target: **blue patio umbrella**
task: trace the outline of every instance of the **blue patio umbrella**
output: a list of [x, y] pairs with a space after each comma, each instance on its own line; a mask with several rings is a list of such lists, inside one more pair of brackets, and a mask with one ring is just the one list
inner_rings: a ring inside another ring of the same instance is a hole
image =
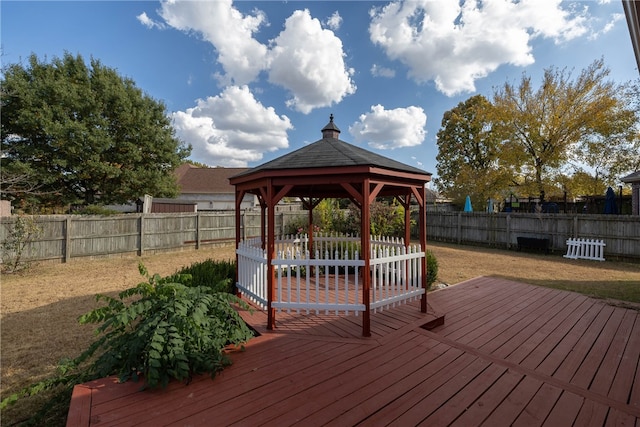
[[473, 209], [471, 204], [471, 200], [469, 195], [467, 195], [466, 198], [464, 208], [464, 212], [473, 212]]
[[615, 199], [615, 193], [612, 187], [608, 187], [606, 193], [605, 199], [604, 214], [618, 214], [618, 211]]

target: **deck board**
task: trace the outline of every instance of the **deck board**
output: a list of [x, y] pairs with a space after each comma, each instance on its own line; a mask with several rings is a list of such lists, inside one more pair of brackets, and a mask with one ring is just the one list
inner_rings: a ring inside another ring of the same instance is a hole
[[[233, 363], [217, 376], [198, 375], [188, 384], [172, 382], [167, 389], [140, 391], [140, 383], [118, 384], [112, 377], [76, 386], [69, 413], [68, 426], [171, 426], [192, 425], [285, 426], [356, 425], [371, 426], [394, 425], [456, 426], [563, 425], [640, 425], [640, 312], [618, 307], [574, 293], [527, 285], [495, 277], [482, 277], [428, 294], [428, 313], [420, 313], [419, 300], [371, 313], [371, 337], [362, 337], [362, 315], [337, 316], [332, 313], [276, 312], [276, 330], [267, 331], [265, 312], [240, 310], [241, 315], [260, 335], [245, 345], [246, 351], [228, 349]], [[441, 314], [446, 315], [444, 324], [428, 330], [421, 328]]]

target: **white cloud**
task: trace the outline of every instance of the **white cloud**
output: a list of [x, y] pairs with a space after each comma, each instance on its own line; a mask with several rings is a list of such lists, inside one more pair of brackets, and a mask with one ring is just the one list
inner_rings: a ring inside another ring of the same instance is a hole
[[288, 117], [277, 115], [272, 107], [265, 107], [255, 99], [247, 86], [230, 86], [217, 96], [198, 101], [196, 106], [173, 114], [173, 121], [177, 136], [184, 141], [193, 145], [193, 149], [191, 157], [195, 160], [212, 166], [243, 167], [249, 163], [261, 160], [264, 152], [287, 148], [288, 144], [287, 131], [293, 128]]
[[253, 81], [266, 66], [267, 47], [252, 37], [266, 21], [265, 15], [260, 11], [254, 11], [254, 15], [244, 15], [232, 6], [232, 0], [200, 1], [183, 1], [171, 0], [163, 2], [159, 13], [168, 25], [185, 32], [194, 32], [213, 45], [218, 53], [218, 60], [224, 69], [226, 74], [220, 77], [222, 84], [245, 84]]
[[[232, 0], [200, 1], [168, 0], [163, 2], [159, 13], [169, 26], [185, 32], [197, 34], [214, 46], [218, 54], [218, 61], [224, 69], [224, 75], [217, 75], [221, 86], [247, 84], [257, 79], [261, 71], [266, 71], [271, 82], [284, 88], [292, 94], [286, 105], [306, 114], [316, 108], [330, 106], [356, 91], [356, 87], [351, 78], [355, 71], [345, 66], [342, 42], [330, 29], [323, 29], [319, 20], [311, 17], [308, 10], [297, 10], [286, 20], [284, 29], [268, 46], [259, 42], [254, 36], [262, 25], [267, 25], [267, 18], [263, 12], [255, 10], [252, 15], [244, 15], [232, 5]], [[325, 22], [329, 28], [338, 29], [342, 22], [342, 18], [336, 10]], [[149, 20], [145, 13], [140, 19], [147, 27]]]
[[355, 93], [356, 87], [351, 78], [353, 70], [347, 68], [344, 62], [344, 54], [341, 40], [330, 30], [323, 29], [319, 21], [311, 17], [308, 10], [297, 10], [285, 21], [285, 29], [272, 42], [272, 48], [269, 55], [269, 81], [282, 87], [291, 92], [292, 97], [288, 100], [287, 105], [305, 114], [309, 113], [315, 108], [329, 106], [340, 101], [346, 96]]
[[146, 27], [150, 29], [155, 28], [162, 29], [166, 28], [165, 24], [160, 22], [157, 22], [150, 18], [146, 13], [147, 12], [143, 12], [135, 18]]
[[559, 43], [584, 35], [588, 31], [586, 10], [563, 9], [560, 0], [523, 0], [519, 1], [503, 0], [466, 0], [460, 5], [458, 1], [440, 0], [413, 0], [405, 2], [393, 2], [381, 8], [375, 8], [370, 11], [371, 20], [369, 30], [371, 41], [381, 47], [389, 58], [400, 61], [408, 67], [408, 75], [420, 84], [433, 80], [438, 90], [449, 96], [475, 90], [475, 80], [486, 76], [503, 64], [525, 66], [534, 62], [530, 41], [536, 37], [552, 38]]
[[369, 146], [378, 149], [393, 149], [421, 145], [426, 135], [425, 129], [427, 117], [423, 109], [415, 106], [387, 110], [381, 105], [371, 106], [371, 112], [360, 115], [359, 120], [349, 127], [349, 132], [357, 142], [367, 142]]
[[608, 33], [610, 31], [614, 28], [618, 21], [621, 21], [625, 19], [624, 13], [615, 13], [610, 15], [609, 19], [604, 25], [601, 30], [590, 35], [590, 39], [595, 39], [599, 37], [604, 34]]
[[343, 20], [338, 11], [336, 11], [326, 20], [325, 25], [329, 28], [334, 31], [337, 31], [340, 27], [343, 21]]
[[377, 64], [373, 64], [373, 65], [370, 70], [371, 74], [375, 77], [380, 77], [391, 78], [395, 77], [395, 70], [389, 68], [378, 66]]

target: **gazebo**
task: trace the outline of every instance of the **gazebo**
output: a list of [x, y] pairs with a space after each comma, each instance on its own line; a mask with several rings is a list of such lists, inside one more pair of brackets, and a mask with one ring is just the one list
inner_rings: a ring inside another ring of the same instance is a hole
[[[290, 153], [234, 176], [229, 179], [235, 187], [237, 275], [238, 290], [267, 311], [267, 329], [276, 328], [276, 310], [330, 311], [362, 314], [362, 335], [370, 336], [370, 312], [417, 298], [421, 299], [421, 311], [426, 313], [426, 237], [425, 186], [431, 179], [430, 173], [363, 149], [338, 139], [340, 132], [331, 115], [329, 123], [322, 129], [322, 139]], [[315, 235], [311, 226], [313, 210], [321, 200], [328, 198], [349, 198], [361, 211], [360, 236]], [[404, 239], [394, 239], [383, 236], [370, 236], [370, 205], [378, 197], [395, 197], [403, 207], [405, 214]], [[307, 235], [276, 236], [275, 207], [284, 197], [298, 197], [308, 211], [309, 226]], [[257, 195], [261, 208], [261, 236], [242, 240], [240, 203], [246, 194]], [[410, 245], [410, 206], [417, 203], [419, 214], [419, 245]]]

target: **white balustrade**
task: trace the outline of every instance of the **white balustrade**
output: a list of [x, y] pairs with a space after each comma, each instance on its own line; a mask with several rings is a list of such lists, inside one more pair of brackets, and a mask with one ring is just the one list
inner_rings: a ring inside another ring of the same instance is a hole
[[[310, 252], [308, 235], [291, 235], [275, 239], [276, 250], [272, 263], [275, 273], [275, 286], [272, 305], [277, 310], [334, 313], [358, 313], [367, 309], [362, 299], [362, 278], [365, 262], [360, 258], [361, 248], [360, 237], [319, 234], [313, 236], [314, 256]], [[372, 310], [379, 310], [418, 298], [423, 294], [421, 260], [425, 255], [419, 245], [405, 246], [403, 239], [376, 236], [371, 238], [370, 267], [370, 306]], [[250, 299], [264, 309], [267, 305], [267, 257], [259, 239], [250, 239], [240, 243], [238, 247], [238, 289]]]

